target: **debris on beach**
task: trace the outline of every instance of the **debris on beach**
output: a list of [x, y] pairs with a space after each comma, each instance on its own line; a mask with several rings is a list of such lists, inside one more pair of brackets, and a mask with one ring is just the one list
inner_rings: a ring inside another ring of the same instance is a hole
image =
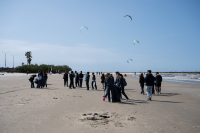
[[123, 127], [127, 124], [124, 124], [128, 121], [126, 120], [131, 121], [132, 121], [136, 119], [136, 118], [132, 116], [127, 119], [124, 116], [124, 115], [117, 114], [116, 112], [112, 113], [105, 112], [103, 113], [86, 113], [82, 114], [81, 120], [80, 118], [79, 121], [84, 122], [84, 123], [93, 127], [102, 126], [102, 125], [106, 126], [115, 125], [115, 127]]
[[55, 97], [54, 97], [53, 99], [59, 99]]

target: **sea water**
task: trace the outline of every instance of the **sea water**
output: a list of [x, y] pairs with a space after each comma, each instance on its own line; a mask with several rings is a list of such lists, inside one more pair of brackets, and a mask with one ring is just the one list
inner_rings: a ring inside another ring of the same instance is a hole
[[[165, 81], [180, 82], [185, 83], [196, 84], [200, 84], [200, 74], [189, 74], [185, 73], [187, 74], [161, 74], [163, 80]], [[131, 75], [134, 77], [139, 78], [139, 75]], [[157, 75], [153, 75], [154, 77]]]

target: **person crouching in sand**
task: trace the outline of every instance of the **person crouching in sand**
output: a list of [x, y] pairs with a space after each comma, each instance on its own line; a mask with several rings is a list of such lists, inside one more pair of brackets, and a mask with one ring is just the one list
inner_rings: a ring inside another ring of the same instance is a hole
[[34, 85], [34, 78], [37, 76], [35, 75], [31, 75], [31, 78], [30, 76], [29, 80], [31, 83], [31, 88], [35, 88]]

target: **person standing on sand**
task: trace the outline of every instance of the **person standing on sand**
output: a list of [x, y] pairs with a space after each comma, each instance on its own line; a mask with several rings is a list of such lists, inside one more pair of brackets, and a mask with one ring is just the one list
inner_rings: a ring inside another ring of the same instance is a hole
[[27, 71], [27, 76], [28, 74], [28, 69]]
[[87, 72], [86, 79], [86, 85], [88, 91], [89, 89], [89, 81], [90, 77], [89, 72]]
[[96, 78], [94, 74], [94, 71], [92, 74], [92, 82], [91, 83], [92, 87], [92, 91], [94, 88], [94, 86], [97, 91], [96, 81]]
[[142, 72], [140, 75], [139, 81], [141, 89], [141, 94], [145, 95], [144, 94], [144, 77]]
[[47, 88], [47, 81], [48, 77], [46, 73], [46, 72], [43, 71], [43, 87], [46, 85]]
[[110, 74], [110, 76], [112, 80], [112, 81], [114, 85], [114, 78], [112, 74]]
[[42, 80], [43, 78], [42, 73], [41, 71], [38, 75], [38, 87], [36, 88], [41, 88], [42, 90]]
[[162, 77], [159, 73], [158, 71], [156, 74], [156, 79], [155, 77], [156, 83], [156, 93], [159, 94], [157, 93], [161, 94], [161, 87]]
[[69, 76], [70, 80], [70, 82], [69, 89], [73, 89], [71, 88], [72, 86], [74, 90], [75, 89], [74, 84], [74, 75], [72, 70]]
[[155, 77], [152, 75], [154, 79], [154, 83], [152, 87], [152, 94], [155, 94], [154, 86], [155, 82]]
[[77, 88], [77, 84], [79, 87], [79, 75], [77, 71], [75, 71], [75, 83]]
[[124, 80], [126, 79], [124, 79], [122, 74], [120, 74], [120, 78], [119, 81], [122, 93], [125, 97], [127, 102], [127, 100], [129, 100], [128, 96], [125, 94], [124, 90], [126, 81]]
[[115, 83], [116, 85], [119, 81], [119, 77], [118, 76], [119, 72], [116, 72], [116, 79]]
[[68, 88], [68, 72], [66, 70], [65, 73], [63, 75], [64, 83], [64, 87], [67, 85]]
[[80, 88], [82, 88], [82, 83], [84, 75], [83, 76], [82, 72], [81, 70], [79, 76]]
[[109, 96], [108, 97], [108, 102], [110, 102], [110, 92], [111, 90], [112, 98], [112, 102], [116, 101], [114, 99], [115, 97], [114, 96], [113, 89], [114, 83], [113, 83], [111, 78], [109, 74], [107, 74], [105, 75], [105, 79], [106, 83], [105, 81], [106, 86], [105, 90], [106, 88], [106, 93], [105, 97]]
[[154, 78], [152, 74], [151, 75], [151, 70], [148, 70], [147, 74], [148, 73], [145, 78], [146, 88], [147, 95], [148, 97], [147, 101], [151, 100], [150, 101], [153, 99], [152, 98], [152, 87], [154, 84]]
[[104, 89], [105, 78], [104, 74], [102, 74], [101, 79], [102, 86], [103, 88], [101, 89]]

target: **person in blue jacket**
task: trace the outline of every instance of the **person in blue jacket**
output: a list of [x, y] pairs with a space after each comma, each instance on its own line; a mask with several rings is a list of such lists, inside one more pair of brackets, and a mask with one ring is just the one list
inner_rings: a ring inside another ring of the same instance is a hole
[[94, 74], [94, 71], [92, 74], [92, 79], [91, 86], [92, 84], [92, 89], [94, 89], [94, 86], [97, 91], [96, 81], [96, 78]]
[[88, 91], [89, 89], [89, 81], [90, 77], [89, 72], [87, 72], [86, 79], [86, 85]]
[[74, 75], [72, 70], [70, 76], [69, 74], [70, 82], [69, 88], [70, 90], [72, 86], [75, 90], [74, 83]]

